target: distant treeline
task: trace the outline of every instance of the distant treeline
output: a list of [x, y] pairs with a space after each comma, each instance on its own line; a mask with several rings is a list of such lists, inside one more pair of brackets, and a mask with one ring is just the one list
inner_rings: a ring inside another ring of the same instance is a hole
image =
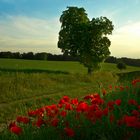
[[135, 66], [140, 67], [140, 59], [136, 59], [123, 57], [121, 58], [117, 58], [113, 56], [108, 57], [105, 61], [105, 62], [112, 63], [124, 62], [125, 64], [131, 66]]
[[[57, 61], [78, 61], [78, 58], [77, 57], [73, 57], [68, 55], [61, 55], [63, 54], [58, 55], [44, 52], [38, 53], [29, 52], [25, 53], [13, 52], [7, 51], [9, 52], [0, 52], [0, 58], [7, 58], [22, 59], [37, 60], [42, 60]], [[121, 58], [117, 58], [113, 56], [109, 56], [105, 61], [105, 62], [112, 63], [116, 63], [120, 61], [125, 63], [127, 65], [134, 66], [138, 66], [139, 68], [140, 64], [140, 59], [135, 59], [123, 57]]]
[[44, 52], [38, 53], [29, 52], [25, 53], [13, 52], [7, 51], [9, 52], [0, 52], [0, 58], [6, 58], [21, 59], [36, 60], [43, 60], [58, 61], [78, 61], [78, 58], [66, 55], [60, 55], [62, 54], [58, 55]]

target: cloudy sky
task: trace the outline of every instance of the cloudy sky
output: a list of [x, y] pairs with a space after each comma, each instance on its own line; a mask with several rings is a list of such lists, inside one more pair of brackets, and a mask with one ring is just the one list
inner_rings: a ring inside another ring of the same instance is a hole
[[110, 49], [112, 56], [121, 57], [140, 58], [140, 0], [0, 0], [0, 51], [25, 52], [31, 51], [34, 52], [44, 52], [42, 51], [49, 52], [55, 54], [61, 53], [61, 50], [57, 48], [58, 34], [60, 27], [59, 18], [64, 10], [66, 10], [66, 6], [74, 6], [81, 7], [85, 8], [87, 14], [90, 19], [102, 16], [108, 17], [113, 23], [115, 27], [112, 35], [109, 37], [112, 43]]

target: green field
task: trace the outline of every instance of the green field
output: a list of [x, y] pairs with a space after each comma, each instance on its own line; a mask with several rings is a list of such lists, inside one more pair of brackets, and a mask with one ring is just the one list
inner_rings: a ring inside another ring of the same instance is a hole
[[[71, 73], [79, 73], [86, 74], [87, 72], [87, 68], [86, 68], [81, 64], [79, 62], [55, 61], [47, 61], [33, 60], [29, 60], [5, 59], [0, 59], [0, 70], [2, 71], [9, 70], [17, 70], [25, 72], [31, 71], [36, 72], [42, 72], [44, 71], [52, 73], [58, 73], [56, 72], [64, 73], [62, 72]], [[116, 64], [104, 63], [101, 64], [101, 70], [99, 71], [105, 71], [118, 72], [119, 74], [120, 70], [116, 68]], [[135, 67], [127, 66], [127, 69], [122, 72], [126, 72], [135, 71], [140, 71], [140, 69], [139, 67]]]
[[[0, 122], [1, 126], [0, 129], [7, 126], [4, 125], [10, 121], [10, 120], [14, 119], [17, 114], [23, 114], [30, 108], [34, 108], [42, 106], [46, 104], [50, 104], [55, 102], [59, 99], [64, 95], [68, 95], [71, 97], [82, 97], [88, 93], [99, 92], [104, 87], [108, 87], [109, 85], [113, 85], [120, 84], [119, 76], [115, 73], [124, 73], [126, 79], [131, 79], [135, 78], [140, 77], [140, 68], [136, 67], [132, 67], [128, 66], [127, 69], [121, 72], [121, 71], [117, 69], [115, 64], [103, 63], [100, 72], [95, 72], [92, 76], [87, 75], [87, 69], [77, 62], [71, 62], [49, 61], [27, 60], [5, 59], [0, 59]], [[122, 78], [124, 75], [120, 74]], [[130, 72], [131, 78], [129, 75]]]

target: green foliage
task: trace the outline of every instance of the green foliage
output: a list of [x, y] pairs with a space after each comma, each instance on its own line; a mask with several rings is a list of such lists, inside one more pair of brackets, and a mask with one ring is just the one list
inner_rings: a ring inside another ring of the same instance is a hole
[[66, 54], [79, 57], [80, 61], [84, 66], [88, 68], [88, 72], [90, 73], [95, 69], [99, 69], [100, 67], [100, 63], [110, 54], [109, 47], [111, 43], [107, 36], [108, 35], [112, 33], [113, 27], [112, 22], [108, 19], [106, 17], [94, 18], [90, 21], [87, 16], [85, 12], [84, 8], [70, 7], [68, 7], [68, 9], [64, 11], [60, 18], [60, 22], [62, 23], [60, 32], [59, 33], [59, 37], [58, 46], [62, 51], [65, 55]]
[[117, 64], [117, 68], [121, 70], [126, 69], [126, 66], [124, 62], [118, 62]]

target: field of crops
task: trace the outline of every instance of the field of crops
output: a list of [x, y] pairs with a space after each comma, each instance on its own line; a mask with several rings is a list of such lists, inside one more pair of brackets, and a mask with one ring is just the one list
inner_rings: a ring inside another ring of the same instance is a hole
[[96, 72], [92, 75], [87, 75], [87, 69], [82, 65], [77, 62], [71, 62], [49, 61], [26, 60], [6, 59], [0, 59], [0, 132], [3, 132], [7, 127], [11, 121], [11, 120], [15, 119], [17, 115], [25, 115], [29, 109], [33, 110], [41, 107], [47, 104], [48, 105], [55, 104], [64, 96], [69, 96], [69, 98], [77, 98], [81, 101], [85, 95], [92, 93], [97, 93], [101, 94], [103, 88], [107, 89], [107, 92], [110, 92], [109, 87], [123, 84], [124, 85], [128, 85], [132, 79], [140, 79], [140, 68], [136, 67], [132, 67], [128, 66], [126, 70], [121, 71], [117, 69], [115, 64], [103, 63], [100, 71]]

